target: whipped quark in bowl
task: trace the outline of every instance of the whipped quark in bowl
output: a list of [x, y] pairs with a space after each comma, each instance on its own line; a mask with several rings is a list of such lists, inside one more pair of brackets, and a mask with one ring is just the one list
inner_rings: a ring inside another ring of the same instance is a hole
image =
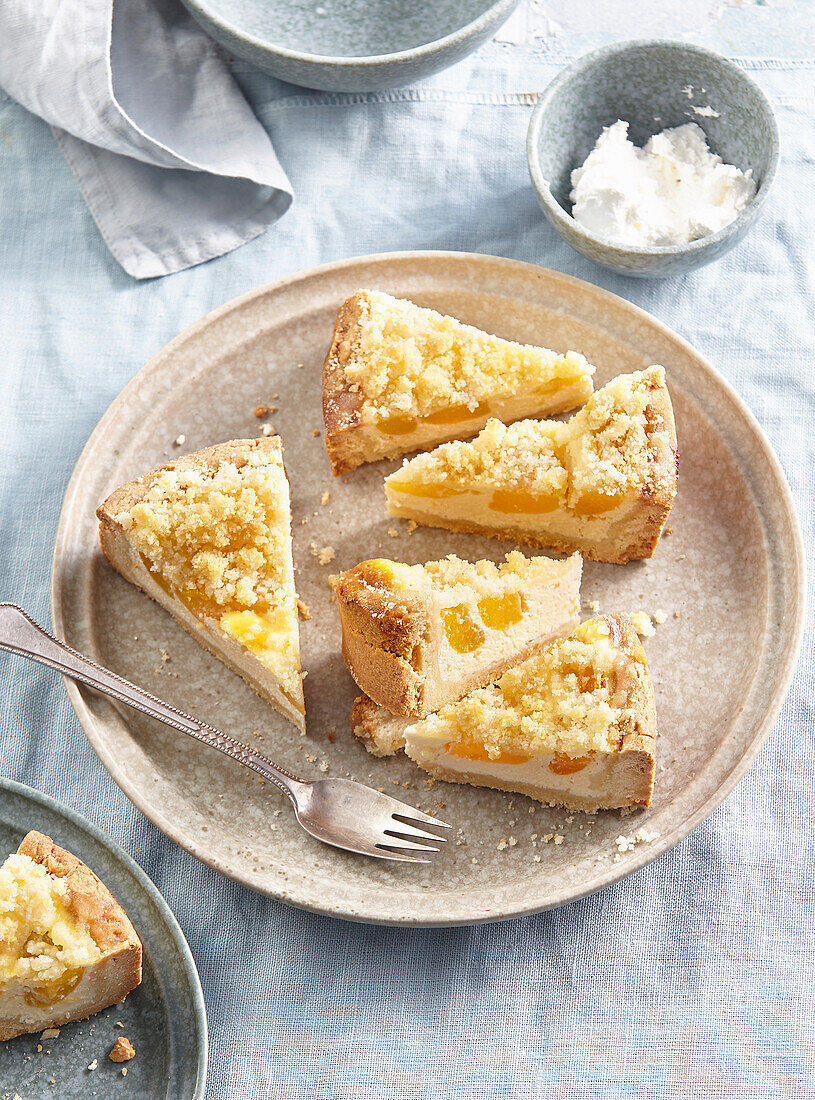
[[650, 138], [641, 149], [628, 138], [628, 122], [620, 120], [605, 128], [584, 163], [571, 174], [572, 217], [592, 233], [618, 245], [657, 246], [685, 244], [716, 233], [734, 221], [756, 195], [756, 185], [750, 169], [745, 171], [726, 163], [709, 148], [704, 131], [694, 122], [663, 130]]

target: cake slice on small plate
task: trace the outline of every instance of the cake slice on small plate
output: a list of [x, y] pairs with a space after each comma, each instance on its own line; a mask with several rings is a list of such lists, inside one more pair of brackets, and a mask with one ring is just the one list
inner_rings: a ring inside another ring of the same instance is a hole
[[507, 341], [437, 312], [378, 291], [360, 290], [341, 304], [323, 371], [323, 406], [326, 446], [335, 477], [373, 460], [395, 457], [448, 440], [475, 435], [491, 415], [508, 422], [524, 417], [552, 415], [581, 405], [591, 394], [593, 369], [578, 352], [560, 354], [543, 348]]
[[425, 715], [498, 678], [504, 671], [559, 636], [570, 633], [579, 621], [581, 565], [579, 554], [561, 562], [544, 557], [529, 558], [514, 550], [500, 566], [487, 560], [471, 563], [453, 556], [423, 565], [408, 565], [384, 559], [369, 560], [331, 579], [341, 618], [344, 658], [359, 687], [375, 702], [400, 715]]
[[293, 571], [289, 486], [282, 459], [282, 444], [277, 437], [230, 441], [183, 457], [117, 489], [97, 510], [102, 551], [115, 569], [167, 609], [179, 624], [302, 731], [305, 726], [296, 596]]
[[420, 720], [395, 716], [366, 697], [358, 698], [351, 712], [352, 731], [374, 755], [391, 755], [403, 748], [408, 756], [437, 779], [521, 793], [545, 803], [588, 812], [604, 809], [627, 809], [649, 805], [653, 786], [656, 725], [653, 689], [644, 652], [628, 615], [598, 616], [579, 625], [569, 637], [552, 643], [539, 654], [506, 672], [496, 684], [482, 688]]
[[576, 551], [588, 558], [617, 564], [652, 556], [673, 504], [677, 486], [677, 453], [673, 413], [662, 366], [615, 378], [591, 397], [585, 406], [566, 422], [526, 420], [508, 426], [493, 418], [471, 442], [451, 442], [407, 461], [385, 480], [388, 514], [455, 531], [471, 532], [567, 553]]
[[142, 945], [129, 919], [105, 886], [82, 861], [39, 832], [28, 832], [16, 854], [9, 856], [0, 869], [0, 1041], [85, 1018], [123, 1000], [141, 981]]

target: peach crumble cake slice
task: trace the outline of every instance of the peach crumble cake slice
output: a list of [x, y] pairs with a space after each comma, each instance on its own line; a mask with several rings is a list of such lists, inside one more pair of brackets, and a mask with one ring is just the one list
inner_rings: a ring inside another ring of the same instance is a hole
[[472, 563], [452, 556], [422, 565], [408, 565], [384, 559], [373, 559], [331, 578], [341, 617], [344, 660], [360, 688], [372, 699], [397, 714], [423, 716], [496, 679], [509, 668], [559, 636], [570, 633], [579, 620], [582, 561], [578, 554], [562, 562], [543, 557], [529, 558], [514, 550], [499, 566], [487, 559]]
[[385, 480], [388, 514], [455, 531], [471, 532], [563, 552], [579, 552], [586, 558], [615, 563], [652, 556], [673, 504], [677, 486], [677, 453], [673, 413], [662, 366], [615, 378], [591, 397], [586, 405], [566, 422], [526, 420], [508, 426], [491, 418], [476, 439], [469, 442], [451, 442], [407, 461]]
[[0, 1041], [85, 1018], [121, 1001], [141, 982], [142, 947], [139, 938], [124, 911], [102, 883], [82, 861], [39, 832], [29, 832], [15, 854], [8, 857], [0, 869]]
[[289, 486], [282, 458], [282, 443], [276, 437], [230, 441], [183, 457], [117, 489], [97, 510], [102, 551], [116, 570], [167, 609], [179, 624], [302, 731], [305, 726], [296, 596], [293, 569]]
[[376, 459], [395, 457], [448, 440], [474, 435], [492, 415], [508, 422], [524, 417], [552, 415], [581, 405], [592, 393], [592, 368], [581, 354], [570, 351], [563, 354], [498, 338], [452, 318], [378, 291], [360, 290], [341, 304], [323, 372], [323, 406], [326, 446], [335, 477]]
[[398, 718], [363, 696], [355, 702], [351, 716], [352, 730], [374, 755], [390, 755], [403, 748], [409, 758], [438, 779], [521, 793], [545, 803], [583, 811], [644, 806], [650, 804], [654, 773], [655, 718], [654, 695], [645, 655], [628, 615], [598, 616], [579, 625], [569, 637], [552, 643], [540, 653], [506, 672], [495, 684], [479, 689], [423, 719]]

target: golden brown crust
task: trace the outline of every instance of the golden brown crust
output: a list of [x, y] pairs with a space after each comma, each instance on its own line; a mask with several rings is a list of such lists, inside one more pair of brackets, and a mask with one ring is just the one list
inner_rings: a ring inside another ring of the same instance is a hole
[[377, 756], [392, 756], [404, 747], [404, 731], [414, 719], [396, 716], [386, 711], [366, 695], [360, 695], [355, 700], [349, 716], [351, 728], [355, 737], [362, 742], [371, 754]]
[[345, 376], [345, 365], [356, 353], [358, 328], [365, 305], [364, 292], [357, 292], [340, 305], [323, 369], [322, 394], [324, 425], [324, 441], [334, 476], [338, 476], [355, 468], [365, 460], [353, 445], [353, 439], [345, 438], [360, 425], [360, 395], [348, 389]]
[[70, 893], [70, 907], [78, 922], [87, 928], [94, 941], [104, 954], [119, 950], [124, 945], [134, 945], [138, 947], [139, 968], [141, 961], [141, 944], [133, 926], [122, 908], [98, 877], [76, 856], [55, 844], [51, 838], [36, 831], [30, 831], [19, 845], [18, 853], [27, 856], [42, 866], [51, 874], [63, 880]]

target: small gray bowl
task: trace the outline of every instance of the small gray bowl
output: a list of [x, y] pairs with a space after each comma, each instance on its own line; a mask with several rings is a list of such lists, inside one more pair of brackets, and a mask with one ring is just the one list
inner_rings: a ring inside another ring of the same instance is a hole
[[507, 18], [519, 0], [435, 0], [432, 4], [413, 0], [277, 0], [184, 0], [186, 7], [207, 32], [231, 52], [285, 81], [316, 89], [347, 92], [378, 91], [410, 83], [453, 65], [486, 41]]
[[[759, 87], [736, 65], [706, 49], [668, 40], [641, 40], [607, 46], [579, 58], [551, 82], [535, 108], [528, 129], [527, 154], [532, 180], [546, 218], [572, 247], [602, 265], [633, 277], [662, 277], [683, 274], [724, 254], [743, 238], [756, 219], [768, 195], [779, 157], [778, 128], [771, 105]], [[757, 186], [756, 196], [735, 221], [714, 234], [688, 244], [645, 247], [612, 244], [582, 227], [571, 215], [571, 172], [584, 162], [604, 128], [620, 119], [629, 121], [629, 138], [640, 147], [656, 132], [692, 121], [704, 130], [711, 150], [741, 170], [752, 169]], [[713, 109], [718, 117], [695, 114], [693, 106]]]

